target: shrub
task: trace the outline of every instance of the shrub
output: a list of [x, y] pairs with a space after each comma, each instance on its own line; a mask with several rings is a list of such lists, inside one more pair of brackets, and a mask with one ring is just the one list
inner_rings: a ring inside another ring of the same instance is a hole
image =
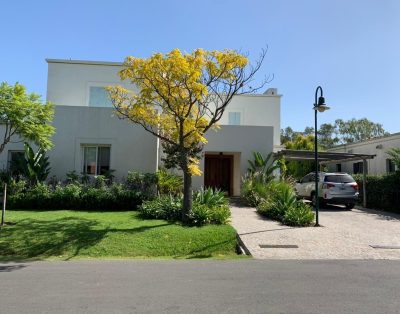
[[225, 193], [220, 190], [216, 189], [209, 188], [203, 189], [202, 187], [200, 191], [194, 192], [193, 197], [193, 202], [200, 204], [206, 205], [210, 207], [220, 205], [226, 205], [228, 204], [228, 200], [225, 195]]
[[289, 208], [285, 213], [283, 219], [283, 223], [290, 226], [307, 226], [311, 224], [314, 220], [314, 214], [312, 211], [310, 206], [300, 201], [297, 201], [295, 205]]
[[[227, 201], [224, 194], [222, 200], [220, 196], [222, 192], [218, 191], [212, 191], [212, 193], [207, 190], [203, 191], [197, 192], [197, 197], [194, 197], [193, 206], [192, 210], [189, 215], [189, 224], [196, 225], [211, 224], [223, 224], [227, 223], [231, 215]], [[141, 215], [145, 218], [158, 219], [164, 219], [172, 221], [181, 221], [181, 210], [183, 201], [181, 196], [178, 197], [170, 195], [168, 196], [161, 196], [152, 200], [144, 201], [140, 208]], [[207, 198], [202, 196], [207, 195]]]
[[169, 196], [162, 196], [152, 200], [144, 201], [140, 208], [141, 215], [145, 218], [158, 219], [175, 220], [179, 220], [181, 217], [182, 199], [177, 197]]
[[[379, 175], [367, 175], [366, 178], [367, 202], [367, 207], [372, 208], [400, 212], [400, 171], [395, 171], [397, 172], [381, 176]], [[363, 176], [358, 174], [353, 176], [357, 182], [359, 187], [360, 196], [360, 200], [363, 201]]]
[[156, 195], [157, 183], [158, 179], [156, 174], [152, 173], [142, 173], [133, 171], [129, 171], [125, 183], [126, 187], [131, 190], [140, 191], [143, 195], [143, 197], [148, 199], [152, 198]]
[[272, 219], [280, 221], [287, 225], [300, 226], [308, 226], [313, 220], [314, 216], [309, 206], [298, 200], [292, 184], [284, 181], [272, 181], [266, 186], [269, 192], [268, 196], [263, 199], [257, 207], [257, 212], [262, 215]]
[[95, 176], [94, 181], [94, 187], [98, 189], [102, 189], [106, 187], [107, 180], [105, 176], [103, 175], [97, 175], [99, 176]]
[[257, 177], [248, 174], [242, 179], [242, 183], [241, 194], [242, 196], [249, 205], [255, 207], [261, 203], [269, 195], [268, 184], [264, 182], [257, 179]]
[[76, 183], [63, 186], [57, 186], [54, 190], [49, 186], [45, 184], [39, 184], [23, 191], [20, 186], [18, 192], [10, 194], [8, 198], [8, 204], [10, 208], [17, 209], [65, 209], [88, 210], [135, 210], [142, 201], [142, 197], [140, 192], [127, 190], [123, 185], [113, 185], [109, 187], [98, 189], [94, 187], [86, 187]]
[[158, 183], [157, 181], [157, 187], [159, 194], [164, 195], [178, 195], [182, 192], [183, 188], [183, 178], [180, 176], [167, 171], [168, 170], [162, 169], [157, 172]]

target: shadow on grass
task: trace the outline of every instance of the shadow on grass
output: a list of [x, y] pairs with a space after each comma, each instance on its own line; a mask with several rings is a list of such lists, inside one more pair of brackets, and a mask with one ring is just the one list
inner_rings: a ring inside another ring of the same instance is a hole
[[73, 217], [66, 217], [54, 220], [39, 220], [28, 218], [20, 220], [16, 225], [2, 229], [0, 233], [0, 260], [6, 261], [15, 260], [37, 260], [66, 255], [66, 261], [80, 254], [81, 250], [88, 248], [97, 244], [110, 232], [121, 232], [136, 233], [143, 232], [149, 229], [170, 225], [167, 223], [149, 226], [143, 226], [127, 229], [99, 228], [99, 223], [95, 220]]

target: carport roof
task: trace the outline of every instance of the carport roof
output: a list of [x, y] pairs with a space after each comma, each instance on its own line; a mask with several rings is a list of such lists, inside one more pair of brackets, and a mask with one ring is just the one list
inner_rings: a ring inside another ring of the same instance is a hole
[[[344, 153], [332, 152], [318, 152], [318, 159], [320, 164], [325, 164], [341, 162], [363, 160], [372, 159], [377, 155], [365, 154]], [[314, 155], [314, 151], [294, 150], [285, 149], [275, 153], [274, 156], [276, 158], [285, 157], [286, 160], [309, 161], [313, 161], [315, 157]]]

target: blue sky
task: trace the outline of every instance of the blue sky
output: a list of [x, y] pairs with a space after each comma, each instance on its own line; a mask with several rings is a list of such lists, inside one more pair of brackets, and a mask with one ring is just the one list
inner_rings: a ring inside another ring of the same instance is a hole
[[191, 1], [187, 0], [105, 1], [70, 0], [66, 1], [8, 1], [4, 0], [0, 12], [0, 26], [3, 31], [0, 47], [0, 81], [19, 82], [45, 97], [46, 92], [47, 70], [46, 58], [59, 58], [87, 60], [121, 61], [128, 55], [146, 57], [157, 51], [167, 52], [176, 47], [189, 52], [196, 48], [213, 49], [239, 49], [250, 53], [250, 58], [255, 59], [262, 48], [268, 46], [268, 54], [259, 76], [274, 74], [274, 80], [266, 87], [276, 87], [282, 95], [282, 127], [290, 126], [298, 131], [313, 124], [313, 113], [314, 91], [319, 84], [323, 87], [326, 101], [333, 109], [318, 116], [320, 123], [332, 122], [336, 119], [365, 118], [382, 124], [388, 132], [399, 132], [400, 103], [397, 92], [400, 88], [400, 0], [250, 0], [245, 1], [227, 0], [213, 0]]

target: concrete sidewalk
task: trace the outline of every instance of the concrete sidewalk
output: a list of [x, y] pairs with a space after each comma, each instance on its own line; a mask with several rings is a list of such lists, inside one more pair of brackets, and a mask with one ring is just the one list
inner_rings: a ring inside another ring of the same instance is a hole
[[[255, 208], [247, 207], [238, 203], [231, 203], [232, 223], [242, 241], [254, 258], [263, 259], [387, 259], [400, 260], [400, 249], [380, 248], [374, 248], [370, 246], [400, 246], [400, 215], [371, 210], [361, 209], [346, 210], [338, 206], [331, 206], [321, 209], [319, 216], [321, 227], [292, 228], [267, 219], [257, 214]], [[260, 245], [283, 245], [298, 246], [298, 248], [261, 248]]]

